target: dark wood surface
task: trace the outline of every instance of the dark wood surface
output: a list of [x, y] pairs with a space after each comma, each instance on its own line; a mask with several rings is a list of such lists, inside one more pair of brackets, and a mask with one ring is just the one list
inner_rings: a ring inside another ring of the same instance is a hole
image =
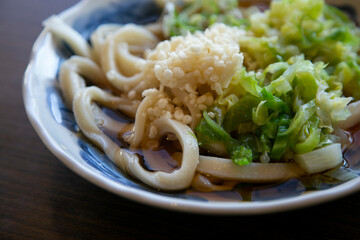
[[31, 126], [25, 113], [22, 97], [22, 77], [29, 59], [32, 44], [42, 29], [41, 21], [50, 15], [57, 13], [77, 2], [74, 0], [0, 0], [0, 204], [0, 239], [211, 239], [216, 236], [222, 239], [229, 237], [240, 239], [360, 239], [360, 192], [331, 202], [307, 208], [274, 214], [251, 216], [209, 216], [174, 212], [143, 205], [123, 198], [108, 192], [88, 182], [64, 166], [53, 154], [48, 151]]

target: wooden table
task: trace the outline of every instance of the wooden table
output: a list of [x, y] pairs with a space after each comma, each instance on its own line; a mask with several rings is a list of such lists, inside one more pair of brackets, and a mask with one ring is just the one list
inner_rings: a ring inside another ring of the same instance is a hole
[[360, 239], [360, 192], [351, 195], [335, 201], [307, 208], [280, 213], [257, 216], [211, 216], [181, 213], [159, 209], [133, 202], [108, 192], [88, 182], [65, 167], [42, 143], [30, 124], [25, 113], [22, 97], [22, 79], [30, 54], [32, 44], [42, 29], [41, 21], [50, 15], [59, 12], [75, 3], [75, 0], [0, 0], [0, 152], [0, 239], [179, 239], [209, 239], [216, 236], [223, 238], [234, 236], [239, 239], [273, 239]]

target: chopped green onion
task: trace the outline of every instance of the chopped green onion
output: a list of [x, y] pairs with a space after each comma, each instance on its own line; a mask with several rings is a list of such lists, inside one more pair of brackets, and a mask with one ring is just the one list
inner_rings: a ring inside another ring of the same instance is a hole
[[326, 170], [331, 169], [339, 165], [343, 160], [341, 148], [341, 144], [335, 143], [337, 144], [332, 144], [310, 152], [302, 154], [298, 154], [294, 156], [295, 162], [302, 168], [307, 172], [311, 174], [316, 173], [322, 172]]

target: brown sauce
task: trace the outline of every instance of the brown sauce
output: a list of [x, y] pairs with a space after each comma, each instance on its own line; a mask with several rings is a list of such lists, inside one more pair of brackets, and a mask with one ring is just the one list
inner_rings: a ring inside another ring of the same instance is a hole
[[155, 171], [161, 171], [165, 172], [170, 173], [180, 168], [182, 158], [181, 149], [179, 141], [170, 141], [165, 138], [160, 141], [159, 148], [155, 150], [142, 148], [141, 153], [145, 160], [145, 164], [148, 170]]

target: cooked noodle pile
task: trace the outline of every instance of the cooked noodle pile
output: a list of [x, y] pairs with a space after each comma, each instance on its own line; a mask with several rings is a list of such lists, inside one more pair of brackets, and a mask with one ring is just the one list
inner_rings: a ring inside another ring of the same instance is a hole
[[[199, 145], [194, 130], [203, 117], [203, 112], [213, 105], [215, 100], [228, 88], [233, 77], [243, 66], [244, 60], [240, 42], [247, 33], [243, 29], [221, 23], [214, 24], [205, 30], [164, 39], [161, 22], [144, 26], [129, 24], [122, 25], [112, 24], [100, 25], [90, 37], [91, 45], [78, 33], [54, 15], [45, 22], [46, 28], [59, 38], [65, 41], [77, 53], [62, 64], [59, 77], [61, 90], [67, 106], [73, 110], [78, 125], [84, 135], [105, 152], [108, 157], [122, 170], [144, 183], [159, 190], [180, 190], [192, 187], [205, 191], [232, 189], [237, 182], [249, 182], [258, 183], [280, 181], [307, 174], [304, 170], [292, 161], [271, 163], [254, 162], [243, 166], [237, 165], [230, 159], [200, 154]], [[139, 156], [133, 152], [159, 148], [164, 138], [179, 142], [181, 146], [172, 156], [181, 160], [179, 166], [171, 171], [152, 171], [146, 168]], [[112, 109], [134, 119], [134, 123], [117, 122], [102, 112], [104, 107]], [[111, 137], [104, 133], [103, 128], [110, 127], [116, 135], [129, 145], [129, 149], [124, 149], [114, 142]]]

